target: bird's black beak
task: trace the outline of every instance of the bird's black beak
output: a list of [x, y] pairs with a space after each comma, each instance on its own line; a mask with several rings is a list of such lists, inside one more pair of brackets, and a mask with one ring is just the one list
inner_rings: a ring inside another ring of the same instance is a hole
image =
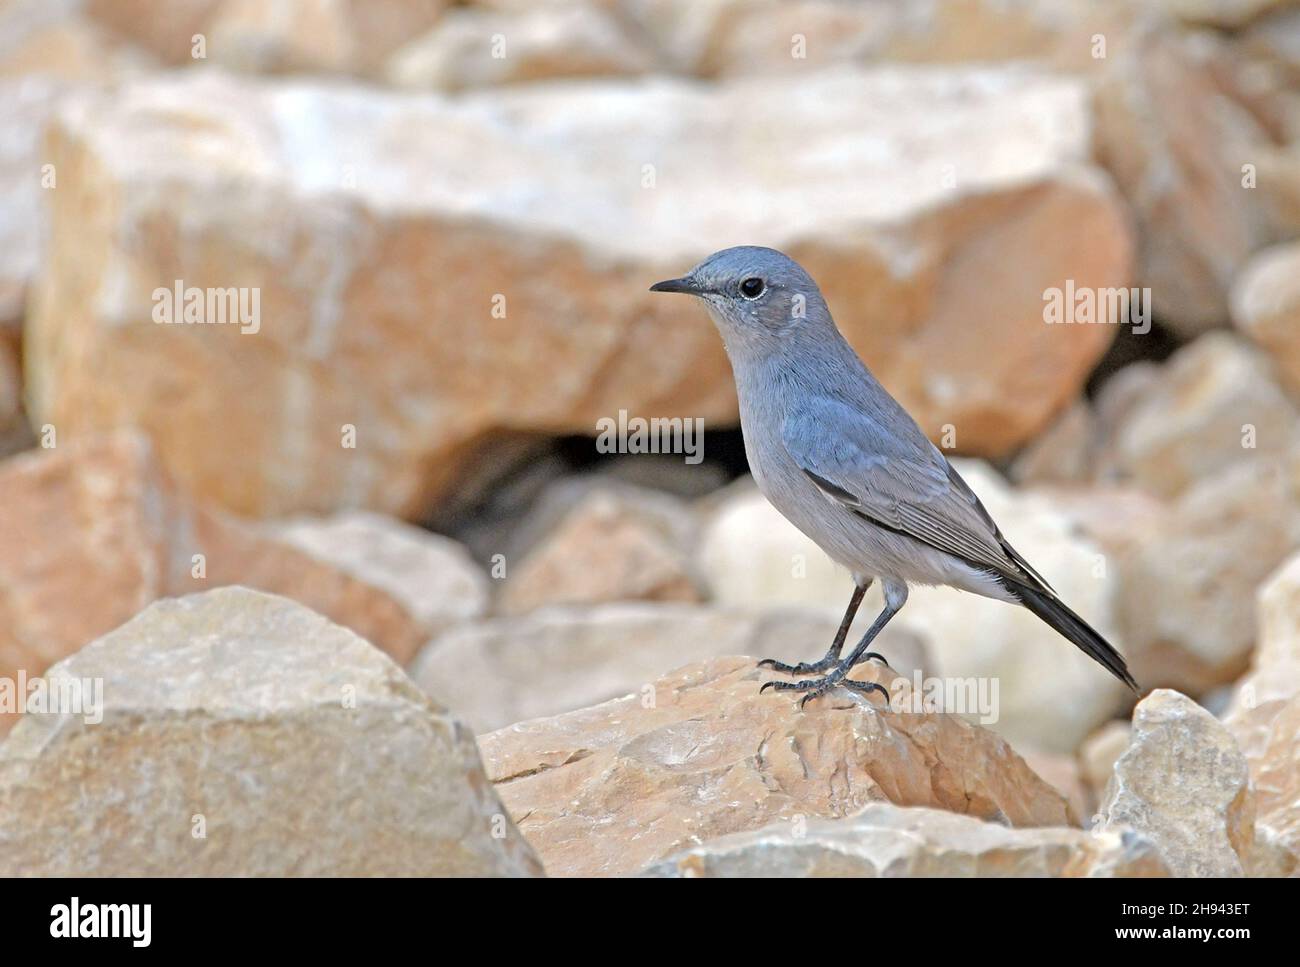
[[690, 277], [677, 278], [656, 283], [650, 287], [649, 291], [656, 292], [682, 293], [696, 295], [701, 291]]

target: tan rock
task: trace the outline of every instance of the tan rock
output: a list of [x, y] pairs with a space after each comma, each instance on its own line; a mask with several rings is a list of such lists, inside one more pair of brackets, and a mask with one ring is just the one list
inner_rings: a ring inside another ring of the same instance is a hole
[[[1267, 124], [1293, 165], [1300, 157], [1284, 148], [1293, 147], [1300, 136], [1300, 91], [1296, 87], [1296, 80], [1300, 75], [1300, 47], [1295, 40], [1300, 22], [1300, 7], [1293, 7], [1259, 19], [1244, 30], [1234, 35], [1231, 41], [1236, 54], [1242, 86], [1255, 95], [1251, 104]], [[1300, 185], [1293, 177], [1289, 192], [1292, 199], [1300, 198]], [[1266, 165], [1260, 162], [1261, 187], [1265, 187]], [[1296, 224], [1294, 207], [1288, 214], [1290, 225]], [[1277, 237], [1287, 238], [1289, 233], [1281, 232]]]
[[1232, 299], [1233, 324], [1267, 352], [1281, 376], [1293, 392], [1300, 393], [1300, 243], [1290, 243], [1265, 250], [1254, 257], [1247, 265], [1234, 285]]
[[1250, 672], [1236, 686], [1222, 720], [1247, 758], [1258, 797], [1257, 843], [1247, 867], [1251, 875], [1289, 875], [1300, 866], [1300, 829], [1296, 829], [1300, 795], [1296, 780], [1297, 719], [1300, 702], [1300, 555], [1293, 555], [1261, 587], [1258, 596], [1258, 644], [1253, 653]]
[[0, 193], [0, 333], [17, 332], [21, 324], [28, 287], [42, 261], [41, 254], [46, 235], [46, 221], [43, 211], [41, 132], [65, 86], [58, 81], [41, 78], [7, 79], [0, 77], [0, 185], [3, 189]]
[[611, 11], [591, 2], [568, 2], [524, 8], [510, 15], [476, 8], [448, 11], [429, 32], [409, 42], [394, 53], [385, 69], [386, 80], [400, 87], [453, 91], [471, 88], [562, 78], [608, 77], [641, 74], [655, 67], [655, 53]]
[[1275, 868], [1300, 869], [1300, 694], [1286, 702], [1271, 719], [1267, 742], [1261, 754], [1250, 763], [1258, 811], [1258, 825], [1265, 830], [1264, 836], [1272, 852], [1271, 859], [1255, 858], [1254, 865], [1259, 866], [1267, 862]]
[[153, 66], [153, 59], [81, 13], [82, 0], [9, 0], [0, 12], [0, 77], [51, 80], [73, 83], [97, 83], [129, 71]]
[[1100, 803], [1112, 776], [1116, 762], [1131, 744], [1132, 726], [1128, 721], [1115, 720], [1107, 723], [1087, 738], [1080, 746], [1077, 755], [1082, 779], [1086, 787], [1092, 806], [1088, 813]]
[[224, 0], [208, 28], [210, 61], [236, 70], [277, 73], [308, 72], [377, 74], [389, 54], [439, 20], [450, 0]]
[[8, 337], [0, 331], [0, 455], [8, 455], [2, 443], [15, 435], [23, 421], [22, 402], [21, 367], [16, 339]]
[[1060, 793], [1066, 800], [1070, 808], [1071, 814], [1081, 819], [1090, 815], [1092, 807], [1082, 776], [1079, 763], [1073, 755], [1059, 752], [1048, 752], [1037, 748], [1021, 746], [1017, 750], [1032, 770]]
[[46, 201], [59, 185], [59, 170], [51, 165], [43, 146], [43, 131], [60, 98], [75, 86], [104, 83], [149, 66], [151, 62], [78, 13], [79, 0], [12, 0], [0, 7], [0, 338], [20, 327], [28, 285], [42, 265], [47, 233]]
[[1273, 236], [1278, 239], [1293, 238], [1300, 233], [1300, 146], [1295, 142], [1300, 142], [1300, 104], [1292, 124], [1294, 131], [1292, 143], [1284, 148], [1264, 148], [1258, 151], [1258, 182], [1262, 203], [1269, 217]]
[[642, 875], [666, 877], [1161, 877], [1169, 874], [1152, 843], [1132, 834], [1084, 832], [1065, 828], [1014, 829], [941, 810], [876, 803], [845, 819], [798, 819], [711, 840], [650, 866]]
[[1133, 13], [1123, 4], [1098, 5], [1087, 0], [932, 0], [906, 5], [883, 0], [849, 3], [832, 0], [622, 0], [621, 9], [659, 42], [665, 60], [678, 71], [709, 76], [747, 74], [804, 74], [851, 61], [945, 63], [1039, 61], [1076, 70], [1094, 66], [1091, 38], [1099, 32], [1111, 37], [1127, 28]]
[[1294, 0], [1159, 0], [1159, 5], [1186, 23], [1226, 28], [1239, 28], [1272, 11], [1291, 5]]
[[146, 49], [166, 64], [175, 65], [193, 64], [193, 37], [205, 31], [223, 0], [85, 0], [84, 9], [91, 19], [111, 31]]
[[1169, 686], [1197, 693], [1234, 681], [1245, 669], [1256, 638], [1254, 592], [1300, 543], [1300, 464], [1294, 456], [1284, 463], [1260, 456], [1197, 484], [1169, 509], [1135, 525], [1128, 545], [1116, 553], [1115, 568], [1122, 577], [1117, 602], [1118, 618], [1135, 678], [1146, 686]]
[[392, 596], [430, 635], [458, 623], [480, 617], [486, 612], [489, 598], [487, 574], [471, 558], [463, 546], [453, 540], [375, 513], [347, 512], [328, 518], [300, 518], [266, 525], [267, 535], [306, 552], [324, 563]]
[[[877, 56], [895, 60], [949, 63], [953, 62], [1019, 60], [1039, 61], [1087, 76], [1098, 73], [1112, 49], [1130, 35], [1148, 18], [1142, 4], [1115, 3], [1099, 4], [1086, 0], [945, 0], [930, 0], [920, 8], [881, 4], [894, 9], [897, 19], [891, 36]], [[1098, 45], [1098, 37], [1106, 39], [1105, 55]]]
[[1250, 673], [1239, 682], [1224, 718], [1247, 756], [1253, 760], [1261, 755], [1266, 744], [1272, 718], [1293, 697], [1300, 694], [1300, 554], [1293, 554], [1259, 588], [1257, 603], [1258, 621], [1257, 644], [1252, 654]]
[[[556, 717], [525, 722], [479, 737], [486, 767], [500, 795], [552, 875], [616, 875], [634, 872], [678, 851], [726, 834], [758, 829], [779, 819], [849, 816], [872, 802], [930, 806], [1021, 826], [1065, 825], [1071, 821], [1065, 800], [1030, 770], [1012, 748], [992, 733], [952, 715], [864, 708], [853, 695], [831, 694], [798, 711], [788, 696], [757, 693], [763, 677], [748, 658], [725, 658], [689, 666], [655, 682], [646, 692]], [[884, 680], [880, 671], [861, 665], [854, 674]], [[894, 694], [901, 709], [906, 686]]]
[[317, 558], [270, 539], [251, 526], [188, 500], [159, 468], [149, 441], [134, 432], [122, 431], [109, 437], [72, 443], [60, 438], [56, 450], [39, 450], [10, 459], [0, 466], [0, 657], [0, 677], [13, 677], [21, 668], [31, 677], [123, 622], [157, 598], [228, 584], [240, 584], [290, 596], [367, 636], [401, 663], [413, 655], [426, 636], [422, 627], [395, 598]]
[[[689, 550], [698, 537], [699, 521], [693, 505], [669, 493], [664, 493], [637, 482], [637, 476], [629, 470], [621, 478], [597, 472], [562, 473], [535, 486], [530, 485], [525, 474], [520, 475], [523, 493], [506, 497], [507, 507], [490, 509], [505, 525], [496, 539], [482, 546], [491, 548], [484, 556], [490, 558], [501, 555], [506, 568], [495, 575], [500, 579], [510, 579], [519, 564], [548, 541], [569, 521], [582, 518], [588, 506], [613, 507], [619, 516], [627, 519], [662, 542], [682, 551]], [[513, 477], [492, 493], [493, 498], [516, 485], [517, 479]]]
[[[1042, 291], [1072, 278], [1077, 286], [1114, 286], [1129, 278], [1130, 238], [1118, 198], [1089, 159], [1087, 100], [1081, 82], [1010, 68], [948, 71], [893, 70], [815, 74], [798, 83], [759, 79], [709, 89], [666, 81], [496, 92], [451, 100], [302, 84], [268, 85], [202, 71], [158, 78], [66, 103], [50, 137], [51, 162], [86, 175], [53, 196], [51, 261], [33, 298], [25, 360], [34, 419], [72, 433], [133, 422], [152, 434], [169, 470], [198, 495], [254, 516], [361, 506], [417, 517], [444, 499], [471, 458], [498, 437], [530, 432], [595, 434], [596, 420], [618, 414], [696, 416], [719, 426], [736, 419], [736, 403], [720, 342], [697, 308], [645, 292], [647, 282], [681, 270], [717, 246], [752, 237], [787, 249], [816, 275], [849, 339], [929, 431], [955, 426], [961, 450], [1001, 455], [1035, 434], [1078, 389], [1115, 334], [1112, 326], [1044, 326]], [[257, 289], [262, 314], [255, 333], [231, 325], [155, 324], [155, 291], [176, 281], [202, 289]], [[454, 290], [433, 283], [429, 269], [458, 280]], [[822, 200], [813, 205], [802, 186], [816, 183]]]
[[1132, 743], [1115, 765], [1112, 781], [1102, 805], [1103, 829], [1130, 828], [1154, 842], [1174, 876], [1240, 876], [1253, 847], [1255, 811], [1247, 763], [1229, 732], [1211, 715], [1187, 697], [1171, 690], [1157, 689], [1140, 702], [1134, 712]]
[[157, 603], [49, 671], [51, 684], [90, 680], [102, 684], [101, 704], [24, 717], [0, 748], [0, 876], [365, 876], [536, 875], [542, 870], [485, 780], [472, 735], [456, 718], [421, 694], [392, 661], [351, 632], [286, 599], [237, 587]]
[[497, 605], [504, 614], [520, 614], [548, 604], [588, 604], [624, 600], [699, 602], [701, 598], [684, 551], [652, 523], [640, 518], [612, 494], [597, 491], [570, 511], [541, 543], [522, 559], [507, 578]]
[[1157, 495], [1174, 497], [1208, 476], [1234, 466], [1260, 463], [1262, 459], [1286, 453], [1295, 443], [1300, 413], [1275, 382], [1268, 360], [1247, 342], [1226, 333], [1211, 333], [1178, 351], [1165, 366], [1157, 380], [1131, 406], [1107, 448], [1116, 474], [1132, 480]]
[[1095, 400], [1095, 423], [1094, 476], [1109, 483], [1114, 483], [1124, 475], [1116, 466], [1115, 458], [1106, 451], [1107, 444], [1115, 439], [1132, 414], [1145, 399], [1152, 394], [1160, 383], [1164, 370], [1162, 366], [1148, 360], [1140, 360], [1124, 366], [1104, 381], [1098, 389]]
[[1154, 20], [1107, 52], [1104, 75], [1097, 79], [1094, 102], [1097, 155], [1133, 208], [1139, 235], [1139, 285], [1149, 287], [1155, 315], [1183, 336], [1195, 334], [1228, 321], [1228, 287], [1250, 254], [1268, 241], [1268, 218], [1258, 195], [1243, 186], [1243, 165], [1258, 156], [1253, 148], [1269, 139], [1251, 123], [1244, 109], [1223, 94], [1217, 77], [1222, 50], [1205, 36], [1187, 37]]
[[807, 73], [864, 59], [892, 35], [900, 18], [884, 4], [873, 3], [847, 4], [814, 0], [748, 0], [624, 0], [621, 6], [658, 44], [664, 59], [679, 72], [708, 77], [749, 74], [765, 75]]
[[1092, 474], [1095, 456], [1095, 419], [1089, 406], [1084, 400], [1078, 400], [1064, 411], [1049, 427], [1018, 455], [1010, 470], [1011, 477], [1019, 485], [1043, 483], [1076, 483], [1088, 480]]
[[[435, 698], [454, 696], [460, 713], [479, 731], [500, 728], [521, 720], [558, 714], [630, 693], [640, 694], [668, 668], [720, 655], [747, 654], [753, 660], [772, 656], [788, 662], [821, 658], [832, 641], [839, 622], [827, 616], [800, 611], [771, 611], [756, 615], [692, 605], [627, 603], [584, 608], [548, 608], [522, 616], [459, 626], [431, 640], [412, 665], [411, 676]], [[904, 632], [882, 636], [881, 648], [897, 672], [909, 677], [924, 661], [923, 643]]]

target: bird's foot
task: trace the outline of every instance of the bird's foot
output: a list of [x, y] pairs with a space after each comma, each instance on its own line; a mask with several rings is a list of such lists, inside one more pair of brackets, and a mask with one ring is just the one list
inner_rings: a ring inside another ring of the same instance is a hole
[[[817, 674], [837, 666], [840, 660], [838, 654], [828, 654], [818, 661], [811, 663], [803, 662], [791, 665], [770, 658], [759, 661], [756, 667], [767, 668], [777, 673], [794, 675], [811, 674]], [[887, 660], [880, 653], [868, 652], [861, 660], [878, 660], [887, 667], [889, 667]]]
[[760, 693], [770, 688], [776, 691], [800, 691], [805, 692], [799, 703], [800, 708], [804, 708], [808, 702], [825, 694], [836, 687], [844, 687], [868, 695], [875, 690], [884, 696], [888, 708], [889, 694], [886, 688], [878, 683], [853, 680], [846, 677], [848, 670], [841, 665], [836, 671], [822, 678], [801, 680], [796, 682], [784, 682], [770, 681], [763, 684], [760, 689]]

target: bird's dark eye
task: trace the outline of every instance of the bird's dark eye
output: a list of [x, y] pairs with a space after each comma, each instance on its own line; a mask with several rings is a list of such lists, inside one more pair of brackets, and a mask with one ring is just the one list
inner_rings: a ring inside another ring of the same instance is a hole
[[750, 277], [743, 280], [739, 286], [742, 296], [748, 299], [756, 299], [762, 294], [765, 288], [765, 283], [760, 277]]

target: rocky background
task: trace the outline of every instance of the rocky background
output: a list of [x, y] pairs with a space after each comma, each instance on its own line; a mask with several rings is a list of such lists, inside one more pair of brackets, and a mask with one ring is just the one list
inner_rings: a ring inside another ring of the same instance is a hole
[[[0, 874], [937, 875], [1139, 876], [1290, 875], [1300, 868], [1300, 3], [1277, 0], [786, 0], [0, 0], [0, 727]], [[1135, 698], [1028, 613], [944, 589], [920, 589], [878, 643], [893, 668], [863, 667], [857, 677], [997, 685], [997, 721], [942, 710], [909, 711], [836, 693], [797, 711], [787, 696], [759, 693], [754, 657], [820, 657], [837, 625], [852, 584], [759, 496], [746, 472], [730, 370], [700, 308], [645, 292], [717, 248], [744, 242], [786, 249], [818, 278], [841, 327], [875, 372], [952, 456], [1017, 549], [1124, 652], [1147, 697]], [[703, 456], [598, 452], [597, 427], [620, 414], [704, 420]], [[258, 326], [158, 323], [155, 290], [183, 286], [258, 292]], [[21, 680], [102, 682], [102, 718], [16, 712]], [[1148, 317], [1048, 320], [1048, 292], [1138, 287]]]

